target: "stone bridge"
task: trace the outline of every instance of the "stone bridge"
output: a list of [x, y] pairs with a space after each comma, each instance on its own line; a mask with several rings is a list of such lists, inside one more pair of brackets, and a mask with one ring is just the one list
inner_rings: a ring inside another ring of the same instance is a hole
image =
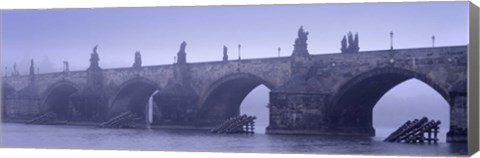
[[16, 75], [3, 77], [2, 94], [2, 108], [4, 120], [27, 120], [48, 112], [55, 112], [58, 116], [58, 120], [69, 123], [85, 123], [98, 124], [125, 112], [133, 112], [146, 119], [147, 103], [152, 96], [154, 103], [152, 125], [201, 128], [210, 127], [231, 117], [239, 115], [240, 104], [247, 94], [256, 87], [263, 84], [271, 90], [269, 102], [270, 119], [267, 134], [315, 134], [376, 135], [372, 123], [372, 110], [377, 101], [389, 90], [404, 81], [414, 78], [424, 82], [438, 92], [450, 104], [450, 128], [447, 136], [449, 142], [467, 141], [467, 45], [459, 46], [404, 49], [395, 49], [358, 52], [358, 40], [356, 50], [332, 54], [311, 55], [307, 48], [307, 33], [300, 29], [291, 56], [274, 58], [227, 60], [213, 62], [187, 63], [185, 49], [186, 43], [182, 43], [176, 63], [171, 65], [141, 66], [140, 55], [136, 56], [136, 62], [133, 67], [108, 69], [100, 69], [99, 56], [95, 48], [91, 54], [90, 67], [85, 71], [67, 71], [55, 73], [35, 74], [33, 64], [29, 75]]

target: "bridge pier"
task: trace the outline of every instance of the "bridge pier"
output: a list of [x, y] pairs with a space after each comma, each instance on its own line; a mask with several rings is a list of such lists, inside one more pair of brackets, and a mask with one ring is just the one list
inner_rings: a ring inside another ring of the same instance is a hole
[[288, 91], [279, 92], [278, 90], [270, 92], [270, 102], [269, 106], [270, 110], [270, 120], [269, 125], [266, 130], [266, 134], [301, 134], [324, 135], [347, 135], [370, 136], [375, 136], [375, 130], [371, 123], [371, 112], [362, 113], [363, 120], [357, 120], [365, 124], [358, 124], [351, 120], [356, 118], [347, 118], [342, 121], [337, 119], [344, 116], [337, 116], [331, 115], [326, 107], [326, 105], [329, 94], [316, 92], [297, 92], [293, 91], [287, 92]]
[[80, 91], [76, 93], [71, 96], [71, 101], [76, 112], [72, 112], [72, 121], [86, 122], [95, 123], [100, 123], [108, 120], [108, 100], [104, 94], [95, 91], [89, 88]]
[[36, 116], [41, 114], [40, 113], [40, 98], [31, 96], [32, 97], [24, 96], [13, 96], [6, 98], [1, 98], [5, 100], [4, 101], [2, 106], [4, 106], [4, 110], [5, 110], [3, 118], [4, 121], [12, 120], [23, 121], [31, 119]]
[[159, 112], [159, 116], [154, 123], [156, 125], [192, 125], [194, 120], [194, 112], [193, 108], [198, 98], [191, 87], [178, 84], [179, 83], [171, 83], [164, 89], [158, 92], [154, 97], [155, 102], [158, 106]]
[[447, 142], [467, 142], [468, 140], [468, 134], [467, 136], [468, 127], [467, 118], [468, 120], [467, 113], [467, 99], [466, 88], [465, 86], [465, 91], [459, 92], [454, 92], [450, 93], [451, 97], [450, 105], [451, 103], [450, 112], [450, 128], [447, 134]]
[[4, 117], [5, 121], [10, 120], [28, 120], [40, 114], [41, 99], [36, 90], [37, 90], [34, 86], [30, 85], [29, 86], [14, 94], [8, 96], [4, 98], [2, 98], [2, 102], [5, 110], [7, 110], [3, 113], [7, 115], [5, 116]]

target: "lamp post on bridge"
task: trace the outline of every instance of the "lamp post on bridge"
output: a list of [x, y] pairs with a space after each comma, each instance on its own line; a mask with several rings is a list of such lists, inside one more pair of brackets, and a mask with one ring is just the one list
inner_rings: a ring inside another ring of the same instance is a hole
[[433, 35], [432, 38], [432, 46], [434, 49], [435, 45], [435, 35]]
[[238, 60], [241, 60], [241, 46], [239, 43], [238, 48]]
[[393, 50], [393, 36], [394, 34], [392, 30], [390, 33], [391, 46], [390, 49]]
[[278, 49], [278, 57], [280, 57], [281, 48], [279, 46]]
[[242, 45], [238, 44], [238, 61], [240, 62], [237, 62], [237, 72], [240, 72], [240, 67], [241, 53], [240, 55], [241, 51], [241, 46]]

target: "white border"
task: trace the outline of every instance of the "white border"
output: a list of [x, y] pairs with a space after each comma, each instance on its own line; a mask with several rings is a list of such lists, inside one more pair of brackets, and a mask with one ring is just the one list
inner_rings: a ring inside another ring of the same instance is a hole
[[[140, 7], [163, 6], [194, 6], [217, 5], [247, 5], [270, 4], [298, 4], [305, 3], [303, 4], [316, 3], [350, 3], [379, 2], [429, 2], [426, 0], [389, 0], [385, 1], [373, 0], [294, 0], [296, 1], [290, 0], [231, 0], [227, 1], [223, 0], [204, 0], [200, 1], [196, 0], [178, 0], [174, 1], [146, 0], [134, 0], [136, 1], [128, 0], [0, 0], [0, 9], [40, 9], [63, 8], [87, 8], [120, 7]], [[437, 1], [449, 1], [447, 0], [434, 0]]]
[[[246, 5], [269, 4], [298, 4], [302, 3], [306, 4], [313, 3], [353, 3], [376, 2], [429, 2], [426, 0], [390, 0], [386, 1], [370, 0], [298, 0], [294, 1], [290, 0], [232, 0], [228, 1], [222, 0], [183, 0], [171, 1], [149, 0], [65, 0], [0, 0], [0, 9], [41, 9], [64, 8], [93, 8], [116, 7], [141, 7], [164, 6], [195, 6], [218, 5]], [[92, 150], [48, 149], [12, 149], [0, 148], [0, 157], [10, 158], [25, 157], [46, 157], [50, 158], [63, 157], [81, 158], [90, 157], [101, 157], [128, 158], [132, 157], [151, 158], [166, 157], [189, 158], [212, 158], [219, 157], [238, 158], [245, 158], [256, 157], [260, 158], [271, 157], [288, 158], [293, 157], [297, 158], [330, 157], [334, 155], [317, 155], [295, 154], [263, 154], [241, 153], [219, 153], [197, 152], [173, 152], [151, 151], [136, 151], [114, 150]], [[342, 158], [343, 157], [354, 157], [351, 155], [335, 155], [334, 157]], [[480, 0], [471, 0], [478, 6], [480, 5]], [[363, 157], [388, 157], [386, 156], [360, 156]], [[480, 157], [478, 153], [473, 157]], [[448, 1], [446, 0], [435, 0], [438, 1]], [[399, 157], [397, 156], [387, 156], [390, 157]]]

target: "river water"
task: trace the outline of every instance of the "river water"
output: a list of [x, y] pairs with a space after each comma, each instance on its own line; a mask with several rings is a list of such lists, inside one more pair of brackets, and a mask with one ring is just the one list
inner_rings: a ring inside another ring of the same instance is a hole
[[2, 123], [1, 147], [26, 148], [81, 149], [103, 149], [136, 150], [179, 151], [235, 152], [278, 153], [304, 153], [327, 154], [347, 154], [378, 155], [426, 155], [430, 156], [467, 155], [467, 144], [450, 144], [446, 143], [432, 144], [419, 144], [387, 143], [380, 141], [384, 138], [376, 137], [356, 137], [334, 136], [310, 136], [288, 135], [277, 135], [255, 134], [251, 135], [235, 134], [212, 134], [207, 131], [199, 130], [144, 129], [104, 129], [86, 126], [64, 126], [42, 125], [31, 125], [12, 123]]

